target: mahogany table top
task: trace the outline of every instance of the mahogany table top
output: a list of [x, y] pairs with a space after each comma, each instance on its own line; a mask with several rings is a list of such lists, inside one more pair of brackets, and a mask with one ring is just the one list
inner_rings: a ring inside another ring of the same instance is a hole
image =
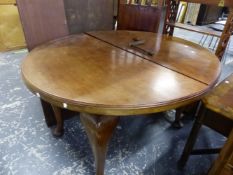
[[[24, 60], [22, 64], [22, 75], [26, 85], [33, 92], [40, 95], [41, 98], [55, 105], [77, 111], [105, 115], [125, 115], [142, 114], [162, 111], [178, 107], [192, 102], [199, 99], [215, 85], [220, 73], [220, 63], [217, 57], [204, 48], [192, 43], [178, 38], [159, 35], [147, 32], [123, 31], [103, 31], [101, 32], [92, 32], [84, 34], [74, 35], [52, 41], [33, 50], [29, 54]], [[145, 40], [145, 44], [138, 46], [144, 49], [154, 51], [154, 56], [147, 55], [140, 50], [129, 46], [133, 38]]]

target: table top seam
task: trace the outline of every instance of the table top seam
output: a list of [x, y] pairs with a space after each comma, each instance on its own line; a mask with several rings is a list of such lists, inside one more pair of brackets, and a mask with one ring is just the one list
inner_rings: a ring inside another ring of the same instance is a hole
[[137, 56], [148, 61], [158, 65], [165, 68], [175, 72], [189, 78], [194, 80], [198, 82], [208, 86], [209, 85], [211, 85], [195, 78], [185, 74], [173, 69], [163, 65], [164, 64], [161, 64], [157, 62], [144, 57], [137, 54], [121, 47], [114, 44], [110, 42], [106, 41], [102, 39], [92, 35], [86, 32], [83, 34], [85, 34], [98, 40], [108, 44], [122, 50]]

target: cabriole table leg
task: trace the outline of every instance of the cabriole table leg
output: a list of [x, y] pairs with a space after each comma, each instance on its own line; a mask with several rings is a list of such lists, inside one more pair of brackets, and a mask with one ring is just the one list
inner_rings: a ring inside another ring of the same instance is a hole
[[45, 119], [45, 121], [48, 127], [50, 127], [56, 125], [56, 121], [55, 117], [51, 104], [41, 99], [40, 99], [44, 115]]
[[95, 160], [96, 171], [96, 175], [103, 175], [104, 173], [104, 168], [106, 155], [108, 144], [113, 132], [116, 127], [118, 123], [119, 117], [113, 116], [106, 116], [94, 115], [85, 113], [81, 113], [80, 116], [81, 121], [84, 126], [90, 142], [94, 156]]
[[64, 132], [64, 121], [62, 117], [61, 108], [60, 108], [56, 106], [52, 105], [52, 109], [53, 109], [56, 120], [56, 126], [52, 133], [53, 133], [53, 136], [58, 137], [62, 136]]

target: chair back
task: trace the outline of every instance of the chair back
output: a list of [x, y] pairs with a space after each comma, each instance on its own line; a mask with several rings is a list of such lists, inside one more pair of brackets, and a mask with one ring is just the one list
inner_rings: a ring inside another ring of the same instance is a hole
[[118, 14], [117, 23], [118, 21], [117, 29], [120, 30], [129, 30], [146, 31], [153, 32], [157, 33], [159, 29], [162, 10], [161, 2], [157, 3], [159, 1], [155, 0], [156, 1], [150, 0], [139, 0], [141, 1], [131, 0], [119, 0], [118, 3]]
[[89, 31], [98, 30], [113, 30], [113, 0], [86, 0], [88, 1], [80, 0], [33, 0], [17, 0], [17, 5], [20, 15], [28, 49], [31, 50], [39, 45], [54, 39], [72, 34], [81, 33]]

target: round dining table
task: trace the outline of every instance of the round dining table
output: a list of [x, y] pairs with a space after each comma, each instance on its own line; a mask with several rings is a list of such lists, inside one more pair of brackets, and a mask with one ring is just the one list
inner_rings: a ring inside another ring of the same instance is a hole
[[93, 152], [95, 160], [96, 174], [100, 175], [104, 174], [104, 168], [107, 146], [112, 134], [118, 123], [119, 117], [153, 113], [164, 111], [181, 107], [201, 99], [210, 89], [214, 87], [220, 74], [221, 68], [219, 60], [214, 54], [194, 43], [174, 37], [147, 32], [118, 30], [120, 31], [103, 31], [91, 32], [69, 36], [51, 41], [32, 50], [24, 60], [21, 67], [22, 77], [27, 87], [40, 98], [51, 104], [56, 118], [57, 125], [54, 131], [54, 135], [60, 135], [63, 130], [63, 119], [60, 112], [62, 108], [80, 112], [80, 118], [88, 136]]

